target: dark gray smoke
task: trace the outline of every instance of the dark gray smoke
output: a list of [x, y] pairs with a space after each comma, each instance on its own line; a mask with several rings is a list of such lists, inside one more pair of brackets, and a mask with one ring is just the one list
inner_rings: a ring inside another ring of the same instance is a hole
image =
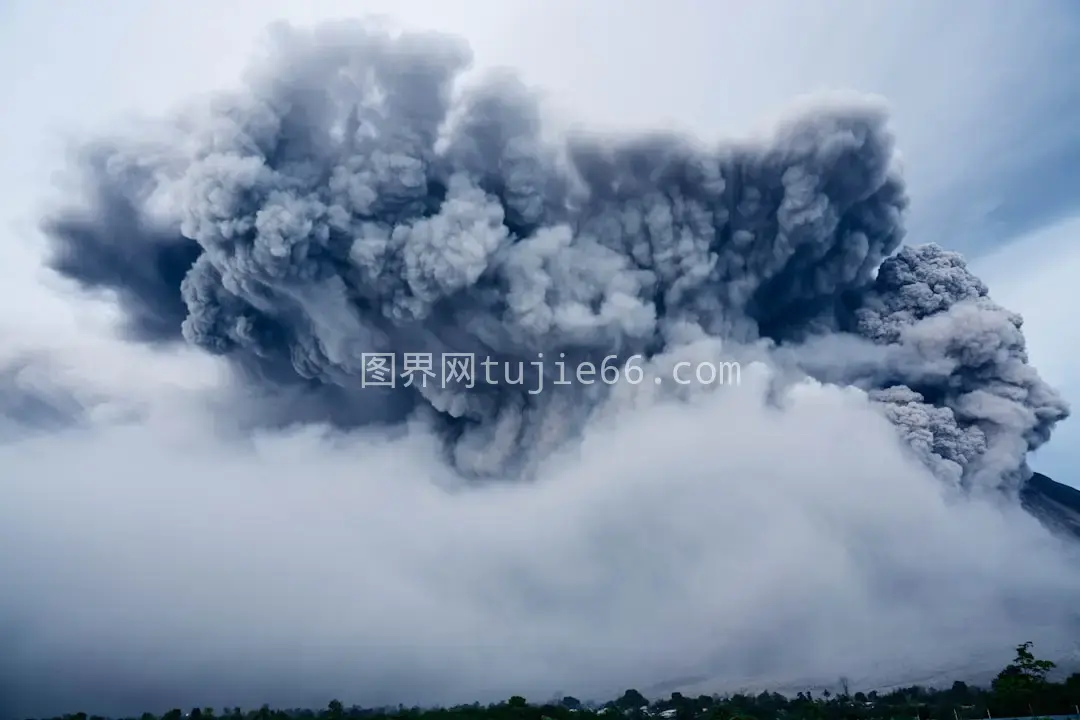
[[129, 335], [148, 343], [182, 339], [230, 359], [248, 383], [303, 392], [319, 418], [344, 426], [398, 422], [418, 413], [438, 426], [455, 467], [473, 476], [521, 472], [584, 423], [604, 385], [529, 394], [535, 383], [361, 390], [362, 352], [473, 353], [527, 366], [538, 358], [660, 357], [702, 337], [721, 338], [734, 347], [758, 344], [784, 348], [817, 378], [866, 388], [936, 474], [960, 486], [1015, 489], [1027, 476], [1026, 454], [1043, 443], [1069, 408], [1027, 363], [1019, 317], [993, 304], [959, 257], [932, 245], [900, 250], [907, 200], [884, 110], [871, 102], [821, 106], [781, 125], [769, 141], [708, 148], [676, 136], [547, 139], [535, 95], [504, 73], [463, 90], [456, 82], [471, 62], [467, 47], [441, 36], [384, 33], [359, 24], [332, 24], [309, 30], [280, 29], [273, 56], [251, 76], [245, 89], [163, 124], [157, 137], [100, 141], [82, 159], [93, 202], [86, 208], [58, 213], [48, 223], [57, 271], [89, 288], [113, 290], [127, 315]]

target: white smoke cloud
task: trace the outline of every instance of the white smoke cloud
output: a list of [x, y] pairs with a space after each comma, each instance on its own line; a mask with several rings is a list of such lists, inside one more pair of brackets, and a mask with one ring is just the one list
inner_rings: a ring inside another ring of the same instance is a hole
[[[910, 457], [890, 424], [856, 390], [802, 383], [775, 405], [766, 366], [746, 365], [741, 386], [676, 398], [656, 394], [652, 383], [617, 388], [615, 406], [572, 447], [544, 462], [534, 483], [466, 487], [456, 482], [422, 425], [406, 433], [332, 433], [311, 427], [236, 441], [205, 400], [217, 381], [133, 397], [144, 411], [136, 421], [105, 420], [0, 446], [4, 479], [0, 509], [0, 569], [9, 581], [0, 601], [8, 714], [24, 716], [75, 710], [115, 713], [198, 705], [321, 704], [332, 696], [356, 703], [447, 702], [567, 692], [589, 697], [678, 678], [705, 676], [710, 690], [748, 683], [829, 682], [844, 674], [861, 686], [941, 672], [974, 673], [998, 666], [1017, 639], [1035, 639], [1043, 653], [1067, 654], [1079, 584], [1074, 556], [1020, 511], [957, 498]], [[101, 393], [116, 392], [117, 377], [84, 375]], [[161, 376], [168, 358], [139, 358]]]

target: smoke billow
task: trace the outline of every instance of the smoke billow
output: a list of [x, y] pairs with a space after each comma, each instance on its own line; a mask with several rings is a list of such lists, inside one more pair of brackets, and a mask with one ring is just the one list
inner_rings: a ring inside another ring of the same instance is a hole
[[[292, 588], [274, 600], [240, 590], [216, 616], [251, 652], [210, 642], [228, 663], [255, 656], [244, 692], [292, 686], [338, 692], [326, 663], [269, 672], [266, 659], [306, 638], [343, 664], [341, 644], [371, 648], [360, 685], [381, 701], [473, 699], [462, 694], [610, 688], [699, 672], [737, 678], [785, 680], [875, 666], [882, 646], [909, 659], [937, 644], [932, 661], [906, 660], [869, 674], [969, 663], [1032, 621], [1071, 622], [1077, 585], [1036, 530], [976, 499], [945, 501], [925, 471], [967, 496], [1014, 494], [1030, 474], [1026, 459], [1068, 414], [1067, 404], [1027, 363], [1020, 317], [994, 304], [959, 256], [934, 245], [901, 247], [907, 199], [887, 114], [875, 100], [849, 99], [805, 107], [764, 138], [714, 147], [663, 133], [642, 137], [548, 136], [536, 95], [505, 72], [465, 83], [470, 50], [454, 39], [345, 24], [276, 31], [273, 51], [237, 92], [222, 94], [137, 136], [100, 139], [78, 157], [89, 202], [57, 211], [45, 221], [53, 269], [89, 289], [110, 291], [122, 310], [127, 339], [157, 347], [183, 341], [226, 359], [232, 380], [211, 403], [221, 417], [243, 418], [257, 445], [238, 450], [195, 423], [167, 421], [182, 439], [150, 440], [144, 427], [128, 427], [117, 437], [75, 436], [79, 457], [111, 474], [120, 492], [138, 495], [154, 448], [190, 491], [174, 505], [196, 515], [195, 496], [220, 509], [267, 496], [263, 479], [281, 462], [335, 508], [354, 507], [356, 528], [334, 530], [356, 553], [332, 551], [340, 572], [358, 560], [377, 587], [327, 587], [320, 617], [282, 619], [270, 609], [304, 603]], [[363, 354], [471, 353], [523, 368], [529, 382], [365, 387]], [[199, 632], [180, 616], [128, 633], [142, 639], [121, 644], [119, 610], [75, 643], [116, 642], [145, 690], [171, 676], [145, 654], [163, 625]], [[573, 363], [641, 355], [646, 382], [557, 386], [541, 356]], [[745, 386], [702, 389], [655, 382], [678, 361], [744, 360]], [[179, 643], [184, 679], [206, 699], [237, 697], [192, 669], [209, 650]], [[202, 540], [192, 552], [221, 584], [242, 565]], [[430, 525], [430, 547], [393, 532], [385, 519], [405, 512]], [[328, 578], [293, 556], [278, 537], [278, 577]], [[325, 507], [275, 515], [283, 524], [326, 525]], [[439, 489], [463, 479], [533, 479], [453, 493]], [[48, 652], [25, 641], [25, 672], [49, 672]], [[57, 474], [66, 472], [47, 435], [35, 441]], [[165, 534], [156, 563], [193, 536]], [[315, 421], [337, 431], [314, 440], [294, 429]], [[199, 458], [177, 449], [194, 436], [214, 448]], [[998, 561], [1005, 555], [1029, 557], [1007, 580]], [[115, 444], [137, 449], [135, 464], [106, 457]], [[18, 609], [26, 628], [44, 622], [40, 606]], [[30, 451], [11, 445], [0, 452], [16, 468]], [[129, 600], [150, 593], [144, 579], [128, 578]], [[69, 687], [101, 685], [85, 667]]]
[[892, 364], [893, 377], [861, 377], [913, 445], [940, 474], [956, 482], [1016, 485], [1026, 477], [1025, 454], [1045, 441], [1067, 406], [1026, 364], [1019, 318], [992, 304], [958, 257], [931, 246], [894, 253], [902, 241], [906, 197], [884, 111], [870, 104], [853, 104], [817, 109], [790, 120], [767, 142], [706, 149], [674, 136], [545, 142], [536, 98], [516, 80], [501, 74], [457, 94], [453, 83], [470, 62], [468, 49], [454, 40], [334, 25], [311, 31], [282, 30], [274, 57], [251, 78], [246, 92], [219, 97], [203, 117], [185, 116], [167, 140], [97, 147], [88, 164], [97, 201], [88, 215], [56, 217], [49, 226], [58, 248], [53, 267], [84, 284], [118, 290], [134, 335], [149, 342], [175, 336], [230, 358], [259, 382], [315, 384], [336, 423], [363, 424], [400, 420], [419, 405], [443, 428], [454, 463], [463, 471], [484, 475], [526, 468], [535, 450], [576, 426], [593, 401], [530, 394], [507, 383], [471, 390], [431, 386], [357, 396], [363, 352], [462, 352], [528, 364], [541, 353], [574, 358], [663, 354], [699, 335], [746, 343], [764, 339], [793, 343], [815, 334], [842, 332], [910, 350], [910, 362]]

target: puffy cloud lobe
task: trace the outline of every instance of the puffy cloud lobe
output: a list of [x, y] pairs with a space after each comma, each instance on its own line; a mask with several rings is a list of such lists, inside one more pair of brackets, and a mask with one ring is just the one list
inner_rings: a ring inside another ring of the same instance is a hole
[[1046, 384], [1028, 363], [1020, 317], [990, 301], [986, 285], [968, 271], [961, 256], [932, 245], [915, 248], [909, 247], [883, 263], [874, 286], [856, 312], [856, 331], [875, 342], [897, 344], [912, 350], [913, 361], [894, 367], [896, 385], [874, 397], [888, 403], [887, 413], [909, 438], [930, 438], [916, 440], [915, 446], [932, 457], [938, 467], [950, 467], [944, 474], [954, 477], [960, 467], [969, 485], [980, 487], [1005, 487], [1015, 489], [1029, 474], [1025, 461], [1026, 453], [1047, 441], [1054, 424], [1068, 416], [1069, 408], [1061, 396]]
[[734, 346], [763, 342], [804, 349], [826, 335], [883, 347], [885, 362], [869, 362], [867, 352], [818, 354], [802, 370], [869, 390], [920, 456], [946, 480], [971, 487], [1012, 487], [1026, 477], [1025, 453], [1042, 443], [1069, 409], [1026, 362], [1019, 318], [993, 304], [959, 257], [933, 246], [900, 250], [907, 201], [884, 108], [870, 101], [823, 104], [785, 121], [768, 141], [709, 148], [676, 136], [544, 138], [536, 96], [509, 74], [497, 74], [460, 92], [456, 82], [470, 62], [469, 50], [454, 38], [413, 34], [394, 35], [359, 24], [338, 23], [307, 30], [278, 28], [273, 56], [251, 74], [245, 93], [221, 96], [208, 107], [166, 123], [160, 139], [102, 143], [87, 168], [95, 202], [89, 212], [61, 214], [47, 223], [57, 250], [52, 266], [86, 286], [116, 290], [133, 334], [147, 341], [180, 338], [233, 359], [245, 379], [267, 387], [298, 385], [327, 420], [348, 425], [397, 422], [413, 411], [436, 426], [457, 469], [471, 475], [521, 473], [588, 419], [605, 387], [532, 395], [510, 384], [459, 391], [429, 387], [358, 393], [362, 352], [473, 352], [515, 363], [565, 353], [567, 361], [642, 353], [660, 365], [700, 338], [721, 338]]

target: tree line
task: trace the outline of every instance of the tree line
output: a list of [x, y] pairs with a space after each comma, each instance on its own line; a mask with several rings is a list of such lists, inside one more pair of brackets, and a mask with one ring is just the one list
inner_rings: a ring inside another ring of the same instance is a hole
[[[775, 693], [686, 696], [676, 691], [664, 699], [650, 700], [637, 690], [629, 689], [618, 698], [603, 704], [585, 702], [569, 696], [553, 702], [531, 703], [519, 695], [491, 705], [472, 704], [445, 708], [379, 708], [347, 707], [334, 699], [323, 709], [272, 709], [266, 706], [256, 709], [226, 708], [217, 713], [214, 708], [174, 709], [160, 716], [149, 713], [128, 720], [616, 720], [643, 720], [655, 718], [675, 720], [978, 720], [982, 718], [1042, 718], [1054, 715], [1080, 716], [1080, 672], [1056, 682], [1048, 679], [1056, 664], [1034, 657], [1030, 641], [1016, 647], [1016, 657], [996, 676], [989, 687], [976, 687], [957, 680], [949, 688], [905, 687], [885, 692], [850, 692], [846, 682], [841, 681], [841, 691], [800, 692], [791, 697]], [[109, 720], [100, 716], [74, 713], [47, 720]]]

